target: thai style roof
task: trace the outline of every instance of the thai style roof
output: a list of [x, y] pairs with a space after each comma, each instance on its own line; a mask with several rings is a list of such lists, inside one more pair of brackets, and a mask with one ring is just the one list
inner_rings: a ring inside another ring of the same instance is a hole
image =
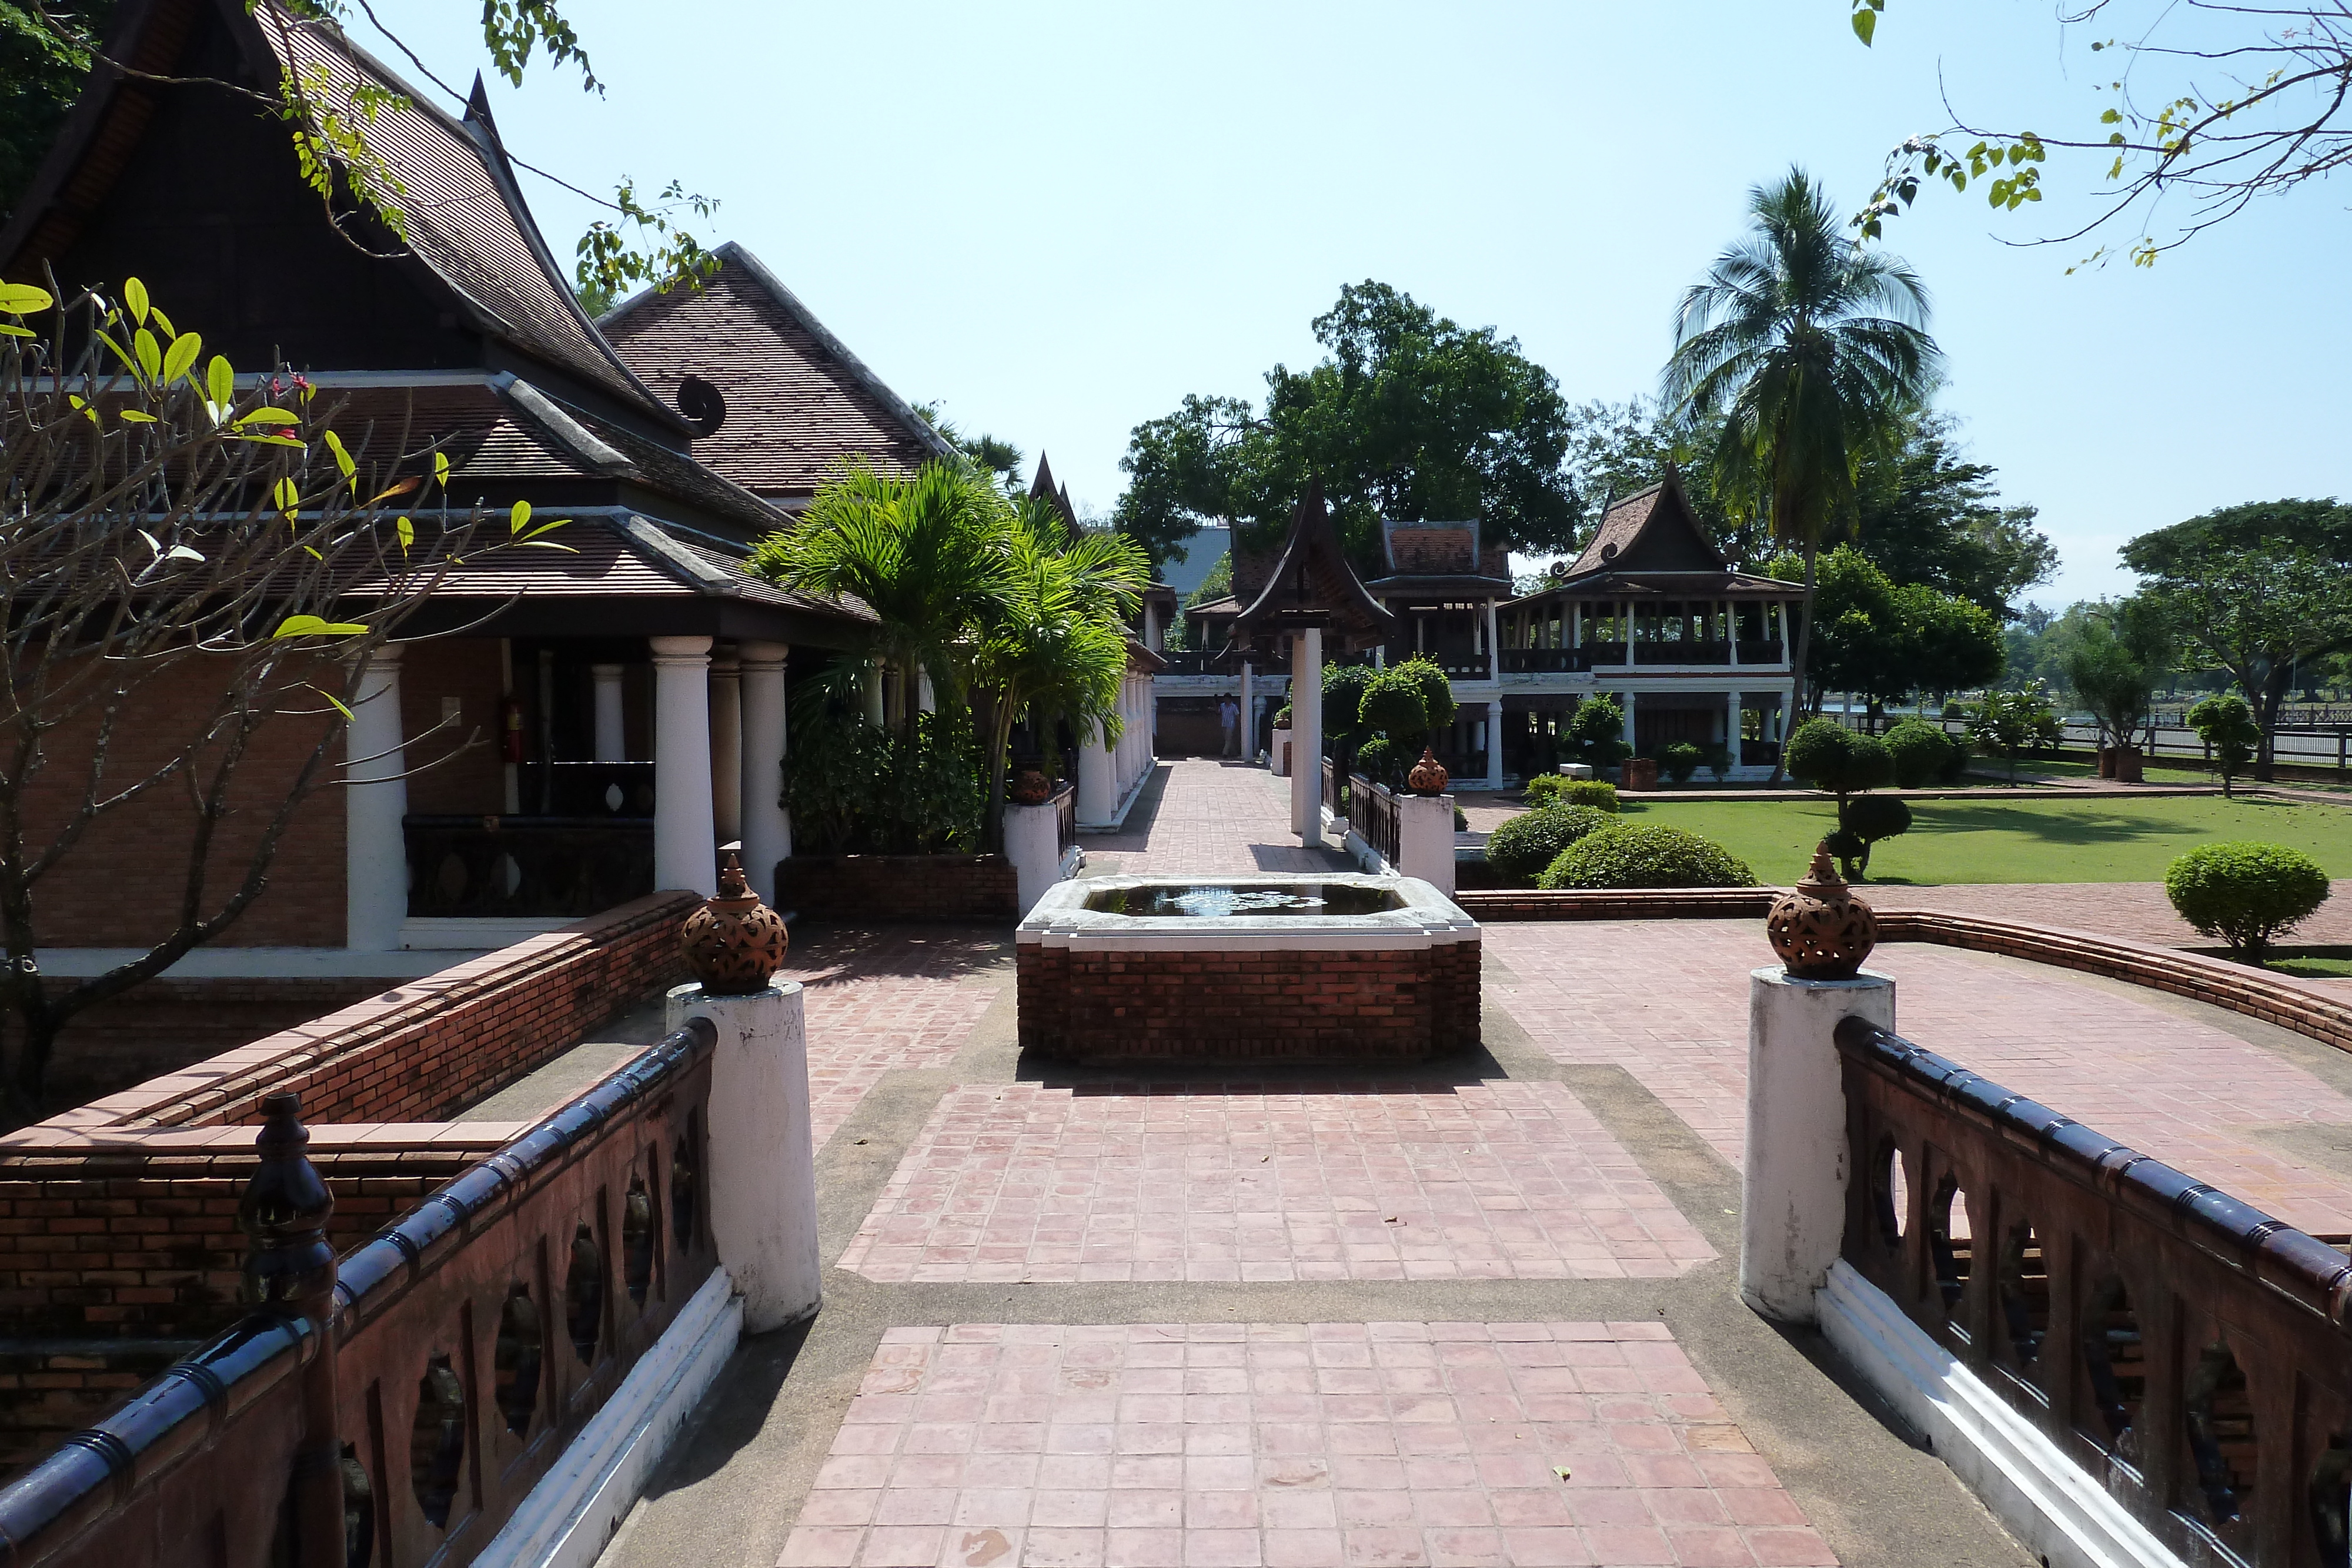
[[1697, 520], [1675, 468], [1669, 463], [1660, 482], [1609, 505], [1591, 539], [1563, 576], [1554, 578], [1541, 591], [1513, 602], [1524, 602], [1556, 596], [1649, 598], [1801, 594], [1801, 586], [1733, 569]]
[[1508, 593], [1511, 583], [1507, 549], [1498, 542], [1482, 549], [1481, 526], [1477, 520], [1402, 520], [1383, 518], [1381, 525], [1385, 572], [1365, 585], [1377, 593], [1438, 591], [1489, 597]]
[[1234, 622], [1233, 648], [1297, 630], [1321, 629], [1333, 638], [1332, 653], [1377, 643], [1394, 627], [1394, 616], [1370, 595], [1346, 559], [1318, 482], [1311, 483], [1295, 510], [1286, 543], [1261, 591]]
[[1053, 507], [1063, 519], [1066, 526], [1074, 530], [1079, 528], [1079, 524], [1066, 485], [1056, 485], [1046, 455], [1041, 449], [1036, 470], [1029, 493], [1032, 499], [1041, 501]]
[[747, 490], [795, 510], [847, 462], [863, 461], [884, 470], [907, 471], [951, 452], [946, 440], [826, 328], [797, 296], [744, 247], [731, 241], [713, 251], [719, 268], [699, 284], [642, 291], [601, 317], [597, 324], [627, 366], [665, 401], [677, 403], [689, 377], [718, 393], [717, 420], [694, 439], [697, 458]]

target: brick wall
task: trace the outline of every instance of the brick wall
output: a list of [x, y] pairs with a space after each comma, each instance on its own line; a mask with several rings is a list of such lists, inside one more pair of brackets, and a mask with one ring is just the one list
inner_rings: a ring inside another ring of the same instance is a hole
[[[71, 1107], [110, 1095], [374, 996], [384, 984], [381, 978], [310, 977], [163, 977], [146, 982], [127, 994], [77, 1014], [61, 1033], [48, 1075], [48, 1103]], [[66, 989], [72, 981], [51, 978], [47, 984], [52, 991]]]
[[1016, 873], [1003, 855], [896, 855], [793, 856], [777, 863], [778, 905], [812, 920], [846, 922], [933, 922], [1012, 925], [1020, 919]]
[[1022, 943], [1016, 955], [1020, 1044], [1046, 1057], [1092, 1063], [1168, 1061], [1415, 1061], [1469, 1049], [1478, 1044], [1480, 944], [1474, 939], [1416, 950], [1185, 952], [1156, 949], [1103, 951]]
[[1540, 920], [1627, 920], [1669, 918], [1764, 918], [1781, 890], [1775, 888], [1725, 888], [1588, 890], [1460, 889], [1454, 899], [1465, 912], [1482, 922]]

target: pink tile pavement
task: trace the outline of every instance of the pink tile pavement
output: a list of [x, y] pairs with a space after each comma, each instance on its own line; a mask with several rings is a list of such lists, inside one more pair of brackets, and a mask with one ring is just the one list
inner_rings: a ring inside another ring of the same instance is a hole
[[1350, 1565], [1833, 1564], [1836, 1560], [1660, 1323], [1347, 1323], [1341, 1324], [962, 1325], [888, 1330], [789, 1538], [780, 1568], [1347, 1568]]
[[1352, 1085], [1313, 1093], [1250, 1083], [1121, 1087], [1096, 1093], [1028, 1083], [966, 1086], [943, 1100], [840, 1260], [840, 1266], [880, 1281], [1571, 1278], [1671, 1277], [1716, 1253], [1564, 1085], [1505, 1082], [1451, 1087]]
[[1157, 806], [1147, 815], [1140, 802], [1122, 834], [1085, 841], [1091, 864], [1125, 873], [1303, 873], [1356, 869], [1336, 852], [1303, 851], [1288, 824], [1288, 779], [1275, 777], [1262, 768], [1233, 762], [1196, 759], [1160, 763], [1165, 778]]
[[805, 946], [795, 943], [783, 974], [803, 983], [814, 1143], [820, 1150], [886, 1071], [943, 1066], [961, 1047], [1001, 987], [973, 977], [976, 966], [992, 961], [992, 946], [982, 935], [949, 927], [900, 927], [877, 930], [828, 928]]
[[[1869, 963], [1898, 982], [1898, 1027], [1906, 1037], [2310, 1231], [2352, 1231], [2352, 1181], [2264, 1145], [2251, 1130], [2310, 1123], [2352, 1125], [2352, 1101], [2289, 1061], [2221, 1030], [2050, 968], [2027, 968], [1937, 946], [1901, 944], [1880, 946]], [[1622, 1064], [1735, 1165], [1740, 1160], [1746, 1090], [1747, 973], [1770, 957], [1755, 922], [1517, 923], [1486, 927], [1486, 947], [1517, 978], [1494, 993], [1542, 1049], [1562, 1062]]]

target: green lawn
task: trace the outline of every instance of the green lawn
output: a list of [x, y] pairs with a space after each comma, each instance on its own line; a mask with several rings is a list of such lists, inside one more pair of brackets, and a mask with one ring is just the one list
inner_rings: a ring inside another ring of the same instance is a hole
[[[2027, 783], [2034, 774], [2051, 778], [2075, 779], [2096, 777], [2095, 761], [2042, 758], [2021, 758], [2019, 766], [2019, 783]], [[2220, 777], [2199, 766], [2144, 764], [2144, 783], [2171, 785], [2218, 785]], [[1971, 760], [1972, 769], [2005, 776], [2006, 762], [2000, 758], [1978, 758]]]
[[2294, 976], [2317, 978], [2338, 978], [2352, 977], [2352, 959], [2338, 957], [2305, 957], [2289, 959], [2274, 959], [2267, 966], [2273, 970]]
[[[2117, 882], [2159, 882], [2173, 858], [2200, 844], [2229, 840], [2257, 840], [2291, 845], [2313, 855], [2334, 878], [2352, 877], [2352, 811], [2336, 807], [2213, 797], [1913, 800], [1913, 827], [1907, 834], [1880, 842], [1872, 856], [1872, 881], [1911, 883]], [[1678, 801], [1660, 797], [1643, 801], [1625, 800], [1628, 820], [1670, 823], [1711, 838], [1748, 862], [1761, 882], [1785, 883], [1801, 875], [1814, 844], [1835, 826], [1832, 801]]]

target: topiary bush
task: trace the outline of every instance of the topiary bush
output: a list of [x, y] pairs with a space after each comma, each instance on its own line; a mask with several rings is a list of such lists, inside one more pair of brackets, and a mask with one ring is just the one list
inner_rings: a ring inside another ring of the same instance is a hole
[[2201, 934], [2221, 937], [2239, 960], [2256, 966], [2264, 964], [2272, 940], [2294, 927], [2325, 903], [2332, 891], [2326, 872], [2307, 855], [2286, 846], [2250, 841], [2207, 844], [2180, 856], [2168, 869], [2165, 889], [2180, 916]]
[[1895, 725], [1882, 739], [1892, 760], [1895, 786], [1906, 789], [1925, 788], [1938, 781], [1950, 763], [1952, 750], [1947, 735], [1940, 727], [1912, 717]]
[[1569, 779], [1560, 802], [1565, 805], [1588, 807], [1613, 815], [1620, 812], [1620, 803], [1616, 787], [1608, 781], [1596, 779]]
[[1757, 882], [1748, 865], [1710, 841], [1685, 830], [1663, 825], [1622, 824], [1583, 838], [1569, 846], [1539, 876], [1537, 886], [1546, 889], [1754, 886]]
[[1418, 678], [1398, 667], [1376, 674], [1363, 690], [1360, 709], [1360, 725], [1366, 731], [1389, 737], [1402, 747], [1411, 742], [1417, 758], [1421, 742], [1431, 727], [1431, 720]]
[[1894, 779], [1894, 761], [1886, 745], [1875, 737], [1849, 730], [1834, 720], [1821, 716], [1801, 725], [1789, 741], [1785, 766], [1790, 777], [1837, 796], [1840, 825], [1843, 826], [1850, 795], [1884, 786]]
[[1670, 744], [1661, 748], [1659, 758], [1663, 769], [1675, 784], [1687, 783], [1702, 762], [1705, 755], [1700, 747], [1691, 742], [1684, 741]]
[[1357, 750], [1354, 759], [1355, 769], [1370, 779], [1394, 790], [1402, 787], [1404, 776], [1420, 753], [1417, 748], [1411, 750], [1386, 737], [1378, 737], [1364, 742]]
[[1843, 875], [1850, 881], [1866, 879], [1872, 851], [1876, 842], [1906, 832], [1912, 824], [1912, 813], [1907, 804], [1898, 797], [1866, 795], [1855, 797], [1848, 805], [1845, 825], [1832, 840], [1852, 843], [1851, 850], [1833, 841], [1832, 851], [1844, 862]]
[[1588, 807], [1556, 806], [1532, 810], [1509, 818], [1492, 831], [1486, 849], [1486, 862], [1504, 886], [1533, 887], [1538, 876], [1571, 844], [1591, 834], [1613, 825], [1610, 815]]
[[1529, 807], [1538, 809], [1561, 803], [1561, 799], [1570, 781], [1567, 779], [1556, 774], [1546, 774], [1537, 776], [1527, 780], [1523, 792]]

